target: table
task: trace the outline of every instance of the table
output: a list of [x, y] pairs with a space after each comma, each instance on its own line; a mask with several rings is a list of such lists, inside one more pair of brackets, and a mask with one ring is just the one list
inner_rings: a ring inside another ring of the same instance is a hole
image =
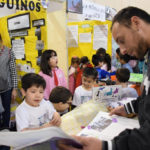
[[61, 129], [67, 133], [67, 134], [71, 135], [75, 135], [79, 133], [82, 129], [84, 127], [88, 125], [93, 119], [100, 110], [106, 112], [107, 110], [107, 108], [106, 108], [104, 103], [100, 103], [93, 101], [95, 100], [91, 100], [77, 107], [73, 110], [69, 112], [61, 117], [62, 118]]

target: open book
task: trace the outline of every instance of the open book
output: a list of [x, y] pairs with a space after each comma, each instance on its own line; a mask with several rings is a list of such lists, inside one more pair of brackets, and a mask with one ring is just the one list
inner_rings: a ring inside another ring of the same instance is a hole
[[63, 132], [60, 128], [56, 127], [50, 127], [48, 128], [41, 129], [39, 130], [35, 130], [20, 132], [0, 132], [0, 145], [2, 145], [11, 146], [13, 150], [20, 150], [18, 149], [25, 150], [56, 150], [60, 149], [64, 146], [66, 145], [71, 146], [77, 148], [82, 148], [82, 145], [74, 139]]
[[100, 111], [87, 127], [86, 127], [77, 135], [84, 136], [89, 136], [96, 137], [102, 140], [111, 140], [121, 132], [126, 129], [129, 128], [127, 129], [139, 128], [139, 125], [138, 120], [130, 119], [127, 118], [114, 115], [113, 116], [109, 116], [109, 113], [104, 112]]

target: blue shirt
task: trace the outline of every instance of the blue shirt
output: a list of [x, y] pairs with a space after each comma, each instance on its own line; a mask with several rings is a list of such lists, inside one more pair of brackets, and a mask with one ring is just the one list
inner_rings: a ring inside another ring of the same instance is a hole
[[125, 63], [127, 64], [123, 64], [122, 67], [122, 68], [126, 68], [131, 72], [129, 73], [133, 73], [133, 70], [129, 63]]

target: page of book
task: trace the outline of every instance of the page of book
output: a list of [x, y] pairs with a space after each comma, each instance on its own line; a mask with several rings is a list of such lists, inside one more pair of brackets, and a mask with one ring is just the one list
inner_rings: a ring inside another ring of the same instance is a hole
[[44, 144], [44, 150], [47, 150], [47, 147], [52, 149], [53, 150], [57, 150], [60, 143], [66, 145], [71, 145], [76, 148], [82, 148], [82, 145], [70, 136], [63, 132], [60, 128], [56, 127], [50, 127], [46, 128], [38, 130], [33, 130], [18, 132], [0, 132], [0, 145], [12, 146], [12, 150], [17, 150], [29, 147], [28, 149], [33, 149], [37, 150], [40, 145], [41, 148]]
[[139, 128], [139, 125], [138, 120], [130, 119], [124, 117], [113, 115], [114, 116], [109, 116], [109, 113], [104, 112], [100, 111], [88, 126], [83, 129], [78, 135], [83, 136], [90, 136], [98, 138], [102, 140], [110, 140], [112, 139], [124, 130], [127, 129]]

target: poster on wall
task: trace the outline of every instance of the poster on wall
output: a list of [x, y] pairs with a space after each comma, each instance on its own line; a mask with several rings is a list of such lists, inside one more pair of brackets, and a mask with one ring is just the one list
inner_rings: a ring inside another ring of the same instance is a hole
[[23, 14], [15, 16], [12, 17], [7, 19], [8, 27], [8, 31], [12, 31], [24, 29], [29, 29], [30, 27], [30, 14], [28, 13], [24, 14]]
[[71, 47], [78, 47], [78, 25], [71, 25], [73, 26], [68, 26], [68, 37], [67, 35], [68, 39], [68, 45], [69, 49]]
[[93, 2], [92, 2], [85, 0], [83, 2], [83, 17], [85, 21], [86, 19], [89, 20], [94, 20], [105, 21], [105, 17], [106, 19], [105, 14], [105, 6], [99, 5]]
[[90, 37], [92, 36], [90, 32], [88, 33], [80, 33], [79, 36], [79, 42], [82, 43], [91, 43], [92, 38]]
[[12, 40], [12, 49], [15, 55], [15, 58], [18, 59], [24, 59], [25, 57], [25, 50], [24, 43], [24, 39], [15, 39], [17, 40]]
[[108, 32], [108, 25], [94, 25], [94, 29], [93, 42], [93, 49], [96, 50], [100, 48], [103, 48], [107, 50], [107, 46]]
[[117, 13], [116, 9], [106, 6], [105, 8], [106, 20], [110, 20], [111, 21], [116, 14]]

